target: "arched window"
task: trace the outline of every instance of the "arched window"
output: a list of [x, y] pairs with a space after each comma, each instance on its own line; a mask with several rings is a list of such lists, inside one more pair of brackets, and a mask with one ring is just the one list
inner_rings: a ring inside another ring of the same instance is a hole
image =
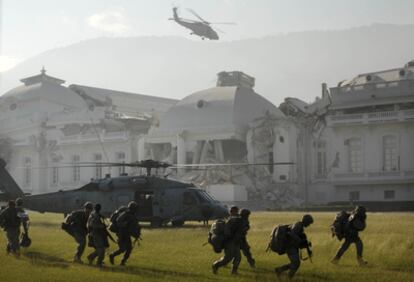
[[361, 138], [352, 138], [347, 140], [348, 150], [348, 157], [349, 163], [348, 167], [350, 172], [357, 173], [362, 172], [363, 168], [363, 161], [362, 156], [363, 158], [362, 151], [362, 142]]
[[80, 166], [79, 168], [80, 156], [78, 155], [73, 155], [72, 158], [72, 163], [73, 167], [72, 174], [72, 179], [74, 183], [76, 183], [80, 181]]
[[[125, 161], [126, 157], [125, 152], [124, 152], [121, 151], [116, 153], [116, 161], [119, 163], [125, 163]], [[119, 166], [118, 169], [118, 175], [123, 175], [125, 172], [125, 167], [123, 166]]]
[[399, 158], [397, 142], [397, 137], [394, 135], [387, 135], [383, 137], [383, 170], [386, 171], [395, 171], [399, 170]]
[[98, 153], [94, 154], [94, 159], [93, 161], [97, 164], [95, 168], [94, 178], [97, 179], [102, 179], [102, 166], [101, 166], [98, 164], [102, 162], [102, 154]]
[[325, 140], [318, 140], [316, 143], [316, 176], [319, 178], [325, 178], [327, 173], [326, 158], [326, 149], [327, 145]]
[[32, 169], [32, 161], [30, 157], [25, 157], [24, 160], [24, 171], [23, 180], [24, 186], [28, 187], [31, 185], [32, 175], [31, 171]]

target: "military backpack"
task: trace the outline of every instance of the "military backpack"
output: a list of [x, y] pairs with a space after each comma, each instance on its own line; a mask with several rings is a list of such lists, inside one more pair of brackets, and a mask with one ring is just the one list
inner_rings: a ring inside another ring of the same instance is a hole
[[289, 244], [289, 237], [290, 225], [277, 225], [272, 231], [270, 236], [270, 240], [268, 244], [267, 251], [270, 250], [277, 253], [281, 255], [285, 253]]
[[344, 238], [349, 226], [349, 219], [350, 215], [349, 213], [345, 211], [340, 211], [342, 212], [337, 213], [331, 226], [332, 237], [333, 237], [337, 236], [338, 240], [342, 240]]
[[226, 221], [222, 219], [217, 219], [211, 226], [210, 230], [208, 234], [208, 242], [213, 248], [214, 252], [219, 253], [221, 253], [224, 247], [225, 237], [225, 229]]
[[117, 219], [128, 209], [126, 206], [122, 206], [116, 210], [110, 217], [110, 221], [109, 230], [114, 233], [118, 233], [119, 232], [119, 228], [126, 227], [124, 226], [120, 226], [123, 224]]

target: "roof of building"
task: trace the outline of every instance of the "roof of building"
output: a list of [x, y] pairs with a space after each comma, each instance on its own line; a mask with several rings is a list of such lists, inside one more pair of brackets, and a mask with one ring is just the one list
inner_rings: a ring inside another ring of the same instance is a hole
[[78, 94], [63, 86], [64, 80], [63, 80], [46, 75], [46, 71], [42, 69], [39, 75], [28, 77], [20, 80], [25, 84], [12, 89], [1, 96], [2, 99], [13, 98], [22, 101], [26, 101], [40, 98], [51, 101], [55, 103], [69, 107], [78, 108], [83, 108], [86, 106], [85, 102]]
[[338, 86], [341, 87], [361, 85], [372, 83], [390, 82], [410, 79], [414, 79], [414, 59], [403, 66], [404, 67], [392, 69], [360, 74], [354, 78], [350, 80], [346, 80], [339, 83]]
[[284, 114], [270, 102], [255, 92], [250, 88], [230, 86], [231, 87], [215, 87], [193, 93], [180, 101], [167, 112], [161, 120], [159, 128], [154, 129], [155, 132], [173, 132], [185, 130], [190, 131], [208, 130], [213, 131], [217, 129], [224, 128], [234, 129], [247, 127], [250, 122], [256, 118], [262, 116], [267, 112], [274, 114], [277, 117], [284, 117]]

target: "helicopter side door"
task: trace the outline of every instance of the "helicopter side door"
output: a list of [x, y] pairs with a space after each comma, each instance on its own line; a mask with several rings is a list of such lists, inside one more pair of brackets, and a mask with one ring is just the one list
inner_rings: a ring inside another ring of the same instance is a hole
[[199, 204], [197, 199], [193, 191], [184, 191], [182, 195], [182, 211], [183, 215], [187, 220], [188, 216], [190, 218], [198, 217], [197, 216], [199, 213]]
[[140, 218], [148, 218], [153, 216], [153, 205], [154, 191], [145, 190], [143, 191], [139, 191], [135, 192], [135, 201], [137, 202], [139, 209], [138, 213]]

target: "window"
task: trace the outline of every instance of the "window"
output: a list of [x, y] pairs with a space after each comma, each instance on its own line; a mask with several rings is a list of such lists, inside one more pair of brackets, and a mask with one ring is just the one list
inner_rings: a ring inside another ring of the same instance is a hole
[[273, 166], [274, 160], [273, 151], [270, 151], [268, 154], [268, 163], [269, 161], [268, 169], [270, 174], [273, 174], [274, 172], [274, 164]]
[[325, 178], [327, 173], [326, 164], [326, 141], [324, 140], [318, 140], [316, 144], [316, 168], [317, 168], [316, 172], [316, 176], [318, 177]]
[[24, 159], [24, 171], [23, 180], [24, 186], [30, 186], [31, 184], [31, 180], [32, 176], [31, 171], [32, 163], [31, 158], [27, 157], [25, 158]]
[[360, 192], [358, 191], [352, 191], [350, 192], [349, 193], [349, 199], [351, 202], [354, 201], [359, 201], [360, 197]]
[[95, 166], [95, 171], [94, 178], [97, 179], [102, 179], [102, 168], [99, 164], [101, 163], [102, 159], [102, 154], [98, 153], [94, 155], [94, 160], [97, 164], [96, 168]]
[[348, 148], [349, 167], [349, 171], [355, 173], [363, 172], [362, 171], [362, 143], [361, 138], [352, 138], [347, 140]]
[[72, 158], [73, 171], [72, 172], [72, 178], [73, 182], [79, 182], [80, 180], [80, 169], [79, 164], [78, 164], [80, 160], [80, 156], [78, 155], [73, 155]]
[[386, 171], [394, 171], [399, 170], [399, 159], [397, 147], [397, 140], [396, 136], [392, 135], [388, 135], [383, 137], [383, 170]]
[[395, 191], [393, 190], [388, 190], [384, 191], [384, 199], [395, 199]]
[[[117, 162], [121, 163], [125, 163], [125, 153], [123, 152], [117, 152], [116, 154], [116, 158]], [[118, 169], [118, 175], [123, 175], [125, 172], [125, 167], [123, 166], [119, 166]]]

